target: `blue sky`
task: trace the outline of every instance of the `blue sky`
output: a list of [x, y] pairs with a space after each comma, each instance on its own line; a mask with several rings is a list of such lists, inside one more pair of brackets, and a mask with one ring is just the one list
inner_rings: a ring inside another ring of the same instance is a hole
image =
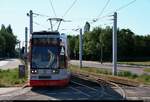
[[[55, 17], [51, 7], [50, 2], [49, 0], [0, 0], [1, 7], [0, 8], [0, 25], [3, 24], [8, 27], [8, 24], [11, 24], [14, 34], [17, 35], [18, 39], [22, 41], [24, 41], [24, 30], [27, 25], [28, 28], [29, 24], [29, 18], [25, 15], [29, 12], [30, 8], [33, 12], [42, 14], [47, 15], [51, 17]], [[121, 28], [128, 28], [132, 30], [135, 34], [141, 35], [145, 35], [150, 34], [150, 20], [149, 22], [150, 14], [150, 0], [136, 0], [136, 2], [123, 9], [118, 12], [118, 27]], [[78, 32], [74, 32], [70, 30], [79, 27], [84, 27], [85, 22], [87, 21], [91, 21], [92, 19], [97, 17], [100, 13], [105, 4], [106, 4], [107, 0], [77, 0], [77, 1], [70, 11], [67, 14], [64, 18], [64, 19], [73, 21], [71, 22], [62, 23], [60, 30], [63, 29], [67, 29], [61, 32], [65, 32], [69, 34], [78, 34]], [[55, 9], [55, 10], [57, 17], [62, 17], [74, 0], [51, 0]], [[128, 3], [134, 0], [110, 0], [109, 4], [108, 5], [102, 15], [103, 16]], [[44, 25], [44, 27], [34, 24], [34, 31], [45, 30], [46, 30], [51, 27], [50, 26], [49, 22], [48, 22], [46, 17], [34, 17], [34, 22], [36, 22], [42, 25]], [[113, 26], [112, 25], [112, 17], [106, 17], [104, 18], [99, 20], [95, 23], [90, 26], [94, 27], [97, 26], [101, 26], [103, 27], [107, 25]]]

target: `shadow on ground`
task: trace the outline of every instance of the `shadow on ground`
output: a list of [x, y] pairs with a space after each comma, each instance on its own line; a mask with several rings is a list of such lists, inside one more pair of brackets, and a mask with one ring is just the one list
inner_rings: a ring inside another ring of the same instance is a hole
[[82, 86], [80, 86], [71, 82], [68, 86], [64, 87], [34, 87], [30, 90], [33, 92], [38, 94], [43, 95], [47, 97], [47, 99], [52, 99], [50, 98], [61, 100], [123, 100], [123, 98], [117, 91], [113, 89], [109, 86], [101, 88], [100, 85], [92, 84], [88, 84], [88, 82], [85, 84], [88, 85], [90, 87], [91, 87], [97, 90], [97, 91], [92, 90], [89, 88]]

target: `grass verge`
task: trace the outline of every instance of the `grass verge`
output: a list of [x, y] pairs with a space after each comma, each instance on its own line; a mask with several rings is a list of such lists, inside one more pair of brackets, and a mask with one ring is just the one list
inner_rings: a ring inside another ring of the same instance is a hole
[[[148, 75], [144, 74], [139, 76], [128, 71], [120, 71], [122, 72], [118, 72], [118, 76], [114, 76], [120, 78], [125, 78], [131, 80], [136, 81], [143, 84], [150, 85], [150, 75]], [[78, 71], [79, 72], [83, 72], [94, 73], [98, 75], [105, 75], [109, 77], [115, 77], [113, 76], [112, 75], [111, 70], [107, 70], [103, 68], [101, 69], [102, 68], [97, 69], [99, 68], [92, 68], [86, 67], [80, 68], [77, 66], [73, 65], [69, 65], [69, 69], [74, 72]]]
[[16, 69], [1, 70], [0, 68], [0, 87], [5, 87], [16, 86], [20, 86], [24, 84], [26, 81], [27, 83], [27, 77], [23, 78], [19, 78], [19, 72], [18, 68], [14, 68]]
[[144, 68], [144, 72], [150, 72], [150, 68]]
[[137, 65], [150, 66], [150, 61], [145, 61], [141, 62], [117, 62], [120, 64], [124, 64], [133, 65]]

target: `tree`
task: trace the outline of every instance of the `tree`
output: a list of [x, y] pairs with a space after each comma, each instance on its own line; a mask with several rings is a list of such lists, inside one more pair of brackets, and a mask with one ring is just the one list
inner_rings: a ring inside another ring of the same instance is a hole
[[112, 59], [112, 27], [111, 29], [108, 25], [103, 31], [103, 43], [104, 47], [103, 48], [103, 52], [104, 60], [108, 60], [111, 61]]
[[13, 34], [13, 32], [10, 24], [6, 29], [7, 32], [11, 34]]
[[79, 35], [75, 36], [75, 44], [74, 48], [75, 58], [78, 59], [79, 59]]
[[145, 36], [144, 40], [145, 38], [145, 50], [146, 48], [145, 52], [145, 56], [150, 56], [150, 35], [146, 35], [148, 36]]
[[68, 38], [67, 36], [69, 44], [70, 56], [71, 59], [75, 58], [75, 39], [76, 41], [75, 36], [72, 36], [68, 35]]
[[[112, 28], [109, 26], [108, 26], [104, 28], [99, 27], [95, 27], [92, 31], [85, 32], [83, 35], [83, 59], [88, 60], [97, 60], [97, 61], [101, 60], [102, 63], [102, 60], [111, 61], [112, 59]], [[150, 35], [144, 36], [135, 35], [130, 29], [117, 29], [117, 44], [118, 60], [132, 60], [140, 58], [147, 59], [145, 58], [150, 59], [150, 39]], [[74, 54], [77, 56], [79, 56], [79, 36], [70, 36], [70, 47], [73, 55]]]
[[131, 30], [127, 29], [120, 29], [122, 30], [118, 31], [118, 50], [117, 48], [118, 52], [118, 58], [127, 59], [134, 56], [135, 43], [134, 38], [134, 34]]
[[2, 24], [1, 27], [1, 32], [6, 32], [6, 29], [4, 24]]
[[97, 27], [92, 30], [94, 31], [88, 32], [85, 33], [83, 38], [84, 40], [83, 48], [84, 54], [88, 60], [99, 60], [100, 58], [100, 45], [99, 36], [101, 33], [101, 28]]
[[94, 36], [92, 32], [87, 32], [85, 33], [83, 39], [84, 37], [83, 43], [84, 55], [86, 55], [88, 60], [90, 60], [94, 59], [94, 57], [93, 53], [95, 52], [96, 48], [94, 40], [94, 38], [93, 38], [95, 35]]
[[5, 47], [5, 38], [1, 35], [1, 31], [0, 33], [0, 58], [3, 57], [4, 57]]
[[10, 24], [6, 29], [4, 25], [2, 25], [1, 30], [2, 31], [0, 31], [2, 36], [4, 37], [5, 41], [5, 46], [4, 51], [5, 49], [4, 53], [5, 51], [4, 56], [10, 57], [14, 57], [15, 55], [15, 45], [17, 44], [17, 40], [16, 36], [13, 35], [12, 30]]

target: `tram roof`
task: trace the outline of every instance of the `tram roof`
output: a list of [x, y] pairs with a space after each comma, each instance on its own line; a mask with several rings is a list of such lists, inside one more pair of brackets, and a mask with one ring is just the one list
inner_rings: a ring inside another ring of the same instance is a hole
[[60, 33], [56, 31], [41, 31], [37, 32], [33, 32], [32, 35], [60, 35]]

